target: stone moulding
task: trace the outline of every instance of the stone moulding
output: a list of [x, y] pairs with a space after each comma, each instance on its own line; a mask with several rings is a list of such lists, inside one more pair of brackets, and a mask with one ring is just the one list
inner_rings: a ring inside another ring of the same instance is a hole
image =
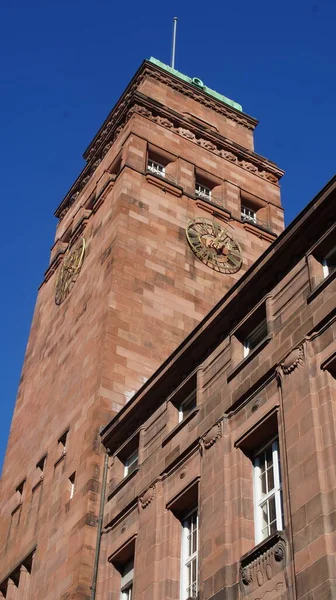
[[144, 509], [152, 502], [155, 497], [156, 493], [155, 484], [152, 484], [139, 498], [139, 510]]
[[[276, 185], [283, 172], [275, 165], [268, 164], [268, 161], [257, 155], [250, 157], [248, 152], [242, 148], [240, 152], [229, 144], [226, 150], [211, 141], [195, 135], [198, 127], [181, 117], [175, 122], [165, 114], [165, 109], [156, 107], [155, 112], [147, 109], [145, 105], [150, 99], [137, 92], [137, 88], [147, 74], [153, 77], [153, 69], [144, 70], [135, 80], [127, 92], [108, 118], [87, 150], [84, 154], [87, 164], [54, 214], [62, 220], [109, 150], [134, 113], [141, 114], [168, 129], [172, 130], [179, 135], [211, 151], [229, 161]], [[194, 94], [197, 101], [204, 103], [213, 109], [224, 114], [229, 118], [245, 126], [249, 123], [252, 124], [252, 120], [231, 108], [217, 105], [217, 103], [208, 99], [191, 89], [187, 95]], [[166, 74], [155, 73], [155, 77], [163, 77], [164, 82], [169, 84]], [[185, 87], [178, 82], [171, 87], [181, 86], [182, 94]], [[183, 127], [183, 123], [187, 123], [187, 128]], [[141, 101], [141, 105], [135, 103]]]
[[213, 425], [200, 439], [199, 446], [202, 455], [204, 451], [208, 449], [214, 445], [218, 439], [222, 437], [222, 420]]
[[304, 365], [304, 345], [300, 344], [299, 346], [292, 350], [276, 369], [277, 376], [281, 379], [284, 375], [288, 375], [300, 366]]
[[287, 564], [287, 554], [288, 544], [284, 532], [277, 532], [257, 546], [250, 552], [243, 556], [240, 562], [240, 586], [243, 597], [248, 597], [254, 600], [260, 600], [265, 597], [275, 598], [279, 595], [284, 592], [287, 587], [285, 572], [285, 568]]

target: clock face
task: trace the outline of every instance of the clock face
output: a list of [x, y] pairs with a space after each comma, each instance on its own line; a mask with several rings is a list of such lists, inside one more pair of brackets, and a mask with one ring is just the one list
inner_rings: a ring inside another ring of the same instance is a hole
[[68, 249], [64, 257], [58, 276], [56, 283], [55, 296], [55, 302], [58, 306], [67, 298], [79, 274], [82, 265], [85, 249], [85, 238], [80, 238], [75, 244]]
[[234, 239], [229, 231], [218, 222], [199, 217], [189, 221], [186, 228], [186, 235], [189, 243], [193, 251], [202, 262], [211, 268], [221, 273], [235, 273], [241, 268], [242, 262], [241, 250], [238, 242]]

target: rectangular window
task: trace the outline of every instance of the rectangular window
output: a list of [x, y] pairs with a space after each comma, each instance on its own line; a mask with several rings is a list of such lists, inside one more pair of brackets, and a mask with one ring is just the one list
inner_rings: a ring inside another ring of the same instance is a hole
[[194, 598], [197, 596], [198, 588], [198, 512], [196, 508], [184, 518], [182, 522], [182, 540], [181, 563], [181, 600], [186, 600], [189, 598]]
[[151, 159], [148, 159], [148, 163], [147, 168], [150, 172], [161, 176], [164, 177], [165, 175], [165, 167], [161, 164]]
[[196, 407], [196, 390], [194, 390], [180, 403], [179, 408], [179, 422], [182, 422]]
[[322, 261], [323, 269], [323, 275], [325, 279], [327, 277], [336, 270], [336, 245], [335, 247], [331, 249], [329, 253], [324, 257]]
[[278, 441], [276, 438], [272, 443], [268, 444], [262, 451], [257, 454], [254, 460], [254, 493], [255, 515], [255, 535], [257, 544], [278, 530], [283, 530], [283, 505], [282, 500], [281, 477], [280, 462], [278, 446]]
[[132, 600], [133, 590], [134, 564], [134, 558], [132, 558], [124, 565], [122, 569], [121, 588], [121, 592], [120, 596], [121, 600]]
[[138, 449], [135, 450], [137, 451], [135, 451], [126, 458], [124, 464], [124, 477], [128, 476], [129, 475], [137, 468], [138, 464]]
[[241, 220], [244, 221], [249, 221], [255, 223], [256, 223], [256, 219], [257, 220], [255, 211], [247, 207], [242, 205], [241, 208]]
[[211, 198], [211, 192], [210, 188], [200, 184], [201, 183], [196, 182], [195, 187], [195, 195], [198, 197], [210, 200]]
[[244, 340], [244, 359], [267, 335], [267, 322], [264, 318], [257, 326], [248, 333]]

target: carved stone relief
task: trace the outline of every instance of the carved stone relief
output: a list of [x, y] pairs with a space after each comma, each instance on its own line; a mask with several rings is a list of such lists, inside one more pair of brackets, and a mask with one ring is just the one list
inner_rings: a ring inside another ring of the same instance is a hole
[[222, 437], [222, 420], [212, 426], [211, 429], [206, 432], [200, 439], [199, 445], [201, 454], [215, 444], [218, 439]]
[[288, 375], [293, 371], [300, 366], [304, 365], [304, 345], [302, 344], [296, 348], [292, 350], [276, 369], [277, 376], [281, 379], [284, 375]]
[[139, 510], [144, 509], [152, 502], [155, 497], [156, 493], [155, 484], [154, 484], [148, 488], [139, 498]]
[[276, 598], [284, 592], [287, 588], [285, 573], [287, 550], [287, 542], [284, 534], [277, 533], [255, 548], [241, 559], [240, 572], [240, 584], [242, 597], [246, 597], [252, 600], [272, 599]]

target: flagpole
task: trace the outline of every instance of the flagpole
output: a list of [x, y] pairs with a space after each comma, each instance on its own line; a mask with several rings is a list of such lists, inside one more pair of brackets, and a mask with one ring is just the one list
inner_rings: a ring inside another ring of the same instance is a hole
[[172, 51], [171, 66], [174, 70], [175, 66], [175, 58], [176, 40], [176, 31], [178, 18], [176, 17], [174, 17], [173, 22], [173, 32]]

